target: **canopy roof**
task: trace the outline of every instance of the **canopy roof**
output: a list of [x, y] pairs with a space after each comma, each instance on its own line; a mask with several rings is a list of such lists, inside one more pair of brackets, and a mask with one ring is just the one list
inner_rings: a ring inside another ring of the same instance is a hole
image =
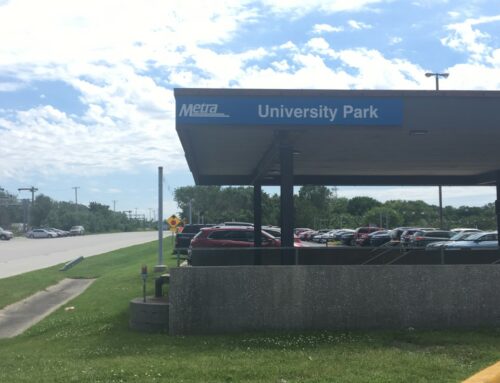
[[292, 145], [294, 152], [294, 184], [349, 185], [478, 185], [495, 184], [497, 172], [500, 168], [500, 91], [400, 91], [378, 90], [297, 90], [201, 89], [175, 89], [176, 107], [176, 126], [191, 171], [197, 184], [202, 185], [276, 185], [280, 185], [279, 149], [281, 145]]

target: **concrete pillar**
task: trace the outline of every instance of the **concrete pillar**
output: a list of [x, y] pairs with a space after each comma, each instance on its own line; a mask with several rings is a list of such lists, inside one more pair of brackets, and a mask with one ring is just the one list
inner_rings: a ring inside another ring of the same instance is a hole
[[[496, 180], [496, 193], [495, 210], [497, 222], [497, 233], [499, 233], [500, 231], [500, 171], [497, 171]], [[498, 235], [498, 245], [500, 248], [500, 235]]]
[[[262, 194], [262, 189], [260, 184], [255, 184], [253, 188], [253, 201], [254, 223], [254, 247], [259, 248], [262, 246]], [[259, 249], [256, 249], [254, 257], [255, 265], [261, 265], [262, 263], [261, 255], [262, 251]]]
[[[281, 218], [281, 243], [282, 247], [293, 247], [294, 243], [294, 235], [293, 231], [294, 227], [293, 178], [293, 147], [285, 142], [280, 145], [280, 157], [281, 175], [280, 196]], [[293, 251], [282, 251], [281, 262], [283, 265], [294, 264]]]

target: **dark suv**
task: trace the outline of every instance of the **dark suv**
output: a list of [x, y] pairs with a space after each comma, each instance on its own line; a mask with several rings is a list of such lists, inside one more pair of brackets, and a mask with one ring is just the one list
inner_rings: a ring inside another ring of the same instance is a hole
[[215, 226], [211, 224], [188, 224], [184, 226], [182, 231], [176, 234], [175, 245], [174, 251], [178, 251], [181, 253], [186, 253], [190, 245], [191, 240], [195, 237], [195, 235], [199, 233], [202, 228]]
[[438, 230], [419, 230], [414, 233], [410, 238], [409, 247], [414, 248], [425, 248], [429, 244], [433, 242], [439, 242], [448, 240], [456, 234], [452, 231]]

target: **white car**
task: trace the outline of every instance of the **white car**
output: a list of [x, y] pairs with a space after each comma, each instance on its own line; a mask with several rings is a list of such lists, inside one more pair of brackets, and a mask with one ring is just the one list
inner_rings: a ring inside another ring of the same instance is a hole
[[69, 232], [71, 236], [78, 235], [83, 235], [85, 234], [85, 230], [83, 226], [72, 226]]
[[5, 230], [1, 227], [0, 228], [0, 240], [11, 240], [9, 239], [13, 238], [13, 233], [11, 231]]
[[49, 230], [45, 229], [32, 229], [25, 235], [29, 238], [56, 238], [57, 234]]

